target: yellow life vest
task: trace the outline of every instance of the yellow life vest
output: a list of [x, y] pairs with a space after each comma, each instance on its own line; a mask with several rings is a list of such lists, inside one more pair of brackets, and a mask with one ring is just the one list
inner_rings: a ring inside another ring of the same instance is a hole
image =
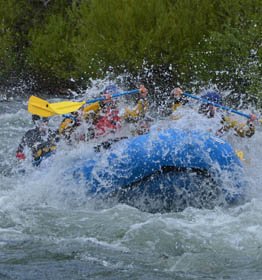
[[242, 137], [252, 137], [255, 132], [255, 128], [253, 125], [246, 123], [241, 123], [229, 117], [223, 117], [222, 123], [224, 124], [224, 130], [226, 131], [232, 128], [234, 128], [235, 133], [239, 136]]
[[73, 126], [74, 122], [71, 118], [65, 118], [60, 125], [59, 130], [59, 134], [62, 134], [66, 132], [67, 131], [71, 130]]
[[83, 112], [84, 114], [89, 112], [91, 111], [95, 111], [95, 112], [99, 110], [100, 110], [100, 106], [99, 102], [95, 102], [95, 103], [89, 105], [83, 108]]
[[101, 110], [101, 107], [99, 102], [95, 102], [97, 103], [94, 103], [85, 107], [83, 110], [83, 119], [87, 120], [86, 121], [91, 119], [92, 120], [96, 119], [96, 118], [98, 114]]
[[172, 106], [172, 110], [175, 111], [181, 106], [182, 106], [182, 103], [173, 103]]
[[233, 128], [240, 125], [241, 124], [237, 121], [229, 117], [224, 116], [223, 119], [223, 121], [222, 121], [227, 127], [228, 128]]
[[56, 150], [57, 146], [55, 145], [50, 145], [52, 146], [47, 146], [39, 149], [35, 152], [33, 156], [35, 159], [40, 158], [40, 157], [45, 155], [46, 154], [55, 150]]
[[148, 104], [147, 100], [140, 99], [137, 104], [133, 109], [126, 108], [125, 111], [124, 115], [124, 119], [129, 120], [131, 120], [136, 121], [139, 117], [143, 116], [148, 109]]

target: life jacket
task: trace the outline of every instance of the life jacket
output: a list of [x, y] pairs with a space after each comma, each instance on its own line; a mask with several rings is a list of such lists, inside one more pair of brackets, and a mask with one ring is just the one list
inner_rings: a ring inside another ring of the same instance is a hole
[[71, 114], [72, 115], [64, 115], [64, 118], [59, 127], [59, 134], [62, 135], [69, 137], [76, 127], [80, 125], [80, 123], [79, 119], [75, 116]]
[[91, 113], [95, 113], [99, 112], [100, 108], [101, 110], [99, 102], [96, 102], [83, 108], [83, 117], [84, 119], [89, 118], [89, 114]]
[[252, 121], [249, 120], [245, 123], [241, 123], [234, 119], [227, 116], [222, 116], [222, 118], [221, 123], [223, 124], [222, 128], [219, 129], [217, 133], [217, 135], [221, 134], [221, 135], [225, 132], [229, 131], [230, 129], [234, 129], [235, 135], [242, 137], [252, 137], [255, 133], [255, 127]]
[[100, 136], [111, 132], [115, 132], [117, 129], [121, 128], [121, 119], [119, 116], [119, 111], [116, 109], [112, 109], [108, 107], [103, 111], [105, 112], [101, 114], [97, 121], [95, 125], [96, 132], [96, 136]]
[[59, 140], [59, 139], [56, 132], [50, 129], [43, 131], [40, 130], [38, 126], [36, 128], [29, 130], [24, 136], [17, 150], [16, 157], [20, 160], [24, 160], [26, 157], [24, 153], [25, 146], [26, 147], [27, 147], [31, 150], [32, 154], [33, 160], [38, 160], [43, 157], [50, 153], [54, 152], [56, 149], [56, 144]]
[[138, 101], [136, 106], [132, 109], [127, 108], [125, 109], [124, 118], [125, 120], [133, 122], [136, 122], [145, 117], [145, 115], [148, 110], [149, 104], [148, 105], [148, 100], [145, 98], [140, 98]]
[[50, 155], [55, 152], [55, 151], [57, 148], [57, 146], [53, 144], [49, 144], [51, 145], [39, 145], [39, 147], [37, 147], [36, 151], [33, 153], [33, 157], [34, 161], [38, 161], [41, 158], [46, 157]]

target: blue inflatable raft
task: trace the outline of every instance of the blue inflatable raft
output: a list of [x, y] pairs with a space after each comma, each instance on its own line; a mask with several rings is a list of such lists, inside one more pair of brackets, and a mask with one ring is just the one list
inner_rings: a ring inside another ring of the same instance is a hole
[[87, 195], [91, 198], [111, 203], [124, 203], [138, 208], [144, 211], [155, 212], [179, 211], [189, 206], [211, 208], [217, 205], [225, 204], [229, 205], [241, 203], [245, 196], [242, 169], [241, 163], [231, 146], [223, 140], [209, 134], [197, 131], [188, 131], [173, 129], [168, 129], [161, 131], [154, 130], [148, 134], [139, 136], [129, 139], [122, 140], [114, 144], [108, 149], [96, 154], [94, 158], [78, 162], [78, 166], [74, 168], [73, 174], [78, 183], [85, 184]]

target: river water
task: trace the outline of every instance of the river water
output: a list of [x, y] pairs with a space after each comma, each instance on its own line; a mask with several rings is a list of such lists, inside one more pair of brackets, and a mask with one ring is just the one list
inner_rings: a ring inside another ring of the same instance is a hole
[[[27, 99], [16, 99], [0, 102], [0, 179], [0, 279], [139, 279], [262, 279], [262, 155], [261, 148], [262, 132], [259, 126], [255, 136], [249, 139], [241, 139], [232, 135], [226, 136], [235, 148], [244, 152], [244, 169], [249, 191], [248, 200], [245, 204], [232, 208], [218, 207], [211, 209], [186, 208], [183, 212], [156, 214], [147, 213], [123, 204], [118, 204], [111, 207], [96, 207], [87, 201], [83, 189], [74, 185], [68, 186], [60, 171], [67, 168], [72, 157], [83, 156], [83, 145], [73, 151], [67, 150], [56, 154], [52, 168], [33, 168], [27, 161], [21, 169], [26, 169], [26, 173], [21, 172], [15, 158], [15, 151], [23, 134], [31, 127], [31, 120], [26, 108]], [[213, 126], [212, 121], [185, 111], [182, 119], [177, 121], [177, 126], [201, 127], [199, 129], [208, 129]], [[55, 127], [60, 119], [55, 118], [51, 120], [51, 125]], [[167, 125], [168, 122], [162, 120], [160, 125]]]

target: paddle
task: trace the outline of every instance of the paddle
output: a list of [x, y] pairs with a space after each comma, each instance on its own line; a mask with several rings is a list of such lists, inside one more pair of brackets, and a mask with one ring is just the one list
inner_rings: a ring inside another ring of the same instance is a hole
[[[102, 101], [106, 99], [106, 97], [101, 97], [85, 101], [78, 102], [74, 101], [65, 101], [53, 103], [49, 103], [46, 101], [40, 98], [33, 96], [31, 96], [28, 103], [28, 110], [30, 113], [38, 115], [44, 117], [49, 117], [58, 114], [65, 114], [70, 113], [76, 111], [80, 108], [85, 104], [91, 104], [97, 102]], [[139, 93], [139, 89], [134, 89], [136, 90], [132, 90], [119, 93], [115, 94], [112, 95], [112, 98], [117, 98], [126, 95], [132, 94]]]
[[192, 94], [186, 92], [184, 93], [183, 94], [183, 95], [194, 99], [199, 100], [204, 103], [211, 104], [214, 106], [230, 112], [237, 114], [241, 116], [243, 116], [249, 119], [253, 116], [251, 115], [249, 115], [242, 112], [226, 106], [221, 105], [217, 103], [211, 101], [207, 99], [192, 95]]
[[31, 96], [29, 99], [28, 106], [28, 111], [34, 114], [44, 117], [49, 117], [55, 115], [55, 113], [49, 105], [50, 105], [48, 102], [35, 96]]

